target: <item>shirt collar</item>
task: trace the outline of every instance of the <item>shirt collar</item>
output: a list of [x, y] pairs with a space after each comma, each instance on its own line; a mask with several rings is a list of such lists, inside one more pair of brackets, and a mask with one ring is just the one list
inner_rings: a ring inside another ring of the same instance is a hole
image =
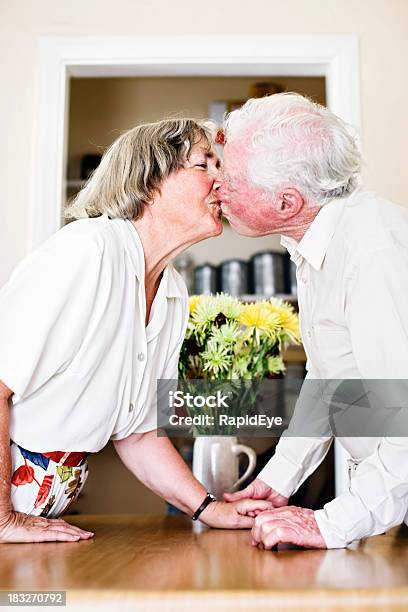
[[292, 238], [286, 236], [282, 236], [280, 244], [286, 248], [295, 264], [298, 266], [302, 259], [306, 260], [316, 271], [320, 270], [329, 246], [337, 227], [345, 205], [345, 199], [340, 199], [328, 203], [322, 207], [304, 235], [300, 242]]
[[167, 265], [164, 271], [162, 282], [166, 282], [166, 294], [167, 298], [177, 298], [182, 299], [184, 295], [180, 287], [180, 282], [177, 278], [178, 274], [173, 266], [174, 265]]
[[[125, 248], [131, 264], [132, 270], [140, 283], [144, 282], [145, 266], [145, 262], [143, 246], [138, 233], [135, 227], [130, 220], [124, 219], [114, 219], [113, 221], [119, 225], [124, 239]], [[180, 283], [177, 278], [177, 274], [172, 265], [168, 265], [164, 270], [159, 289], [163, 291], [162, 295], [164, 295], [168, 298], [183, 298], [183, 294], [181, 290]]]

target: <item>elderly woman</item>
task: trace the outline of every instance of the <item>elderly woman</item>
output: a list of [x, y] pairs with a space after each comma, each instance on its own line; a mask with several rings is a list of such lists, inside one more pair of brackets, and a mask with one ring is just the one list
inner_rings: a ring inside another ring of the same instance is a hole
[[178, 253], [195, 243], [223, 232], [217, 195], [220, 162], [214, 152], [209, 126], [187, 119], [173, 119], [137, 127], [122, 135], [106, 152], [97, 170], [66, 213], [76, 220], [61, 229], [19, 265], [0, 293], [0, 542], [75, 541], [94, 535], [58, 518], [76, 498], [87, 477], [87, 454], [98, 452], [111, 439], [124, 465], [150, 489], [187, 513], [214, 527], [252, 527], [254, 514], [270, 507], [269, 501], [245, 500], [232, 504], [213, 501], [182, 460], [169, 440], [156, 434], [156, 380], [177, 378], [177, 364], [188, 316], [187, 291], [181, 278], [169, 263]]

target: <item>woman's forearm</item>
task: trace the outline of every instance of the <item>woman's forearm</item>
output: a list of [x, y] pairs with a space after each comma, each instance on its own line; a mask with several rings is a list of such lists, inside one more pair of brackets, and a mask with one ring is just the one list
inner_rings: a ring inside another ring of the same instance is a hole
[[192, 515], [202, 502], [206, 495], [206, 491], [202, 484], [197, 481], [180, 455], [167, 437], [159, 437], [155, 430], [142, 435], [131, 436], [123, 440], [113, 442], [115, 447], [124, 464], [140, 481], [157, 494], [188, 514]]
[[0, 398], [0, 516], [6, 515], [10, 513], [12, 509], [10, 492], [11, 488], [11, 458], [10, 447], [9, 424], [9, 412], [8, 399], [4, 394]]

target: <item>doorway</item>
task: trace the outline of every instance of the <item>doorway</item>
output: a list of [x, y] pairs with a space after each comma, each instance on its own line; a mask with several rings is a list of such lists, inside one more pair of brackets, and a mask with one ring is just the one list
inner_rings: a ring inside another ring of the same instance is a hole
[[326, 103], [331, 110], [358, 129], [360, 125], [359, 60], [357, 37], [353, 35], [217, 36], [136, 37], [43, 37], [39, 43], [36, 113], [28, 243], [29, 250], [39, 245], [61, 226], [61, 211], [66, 197], [68, 138], [68, 115], [71, 78], [120, 77], [257, 77], [325, 77]]

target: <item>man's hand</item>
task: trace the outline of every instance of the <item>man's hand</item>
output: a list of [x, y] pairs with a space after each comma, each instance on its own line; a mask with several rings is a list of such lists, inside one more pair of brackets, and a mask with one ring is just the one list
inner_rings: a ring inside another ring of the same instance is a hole
[[20, 512], [11, 511], [10, 513], [0, 516], [0, 543], [44, 542], [51, 541], [65, 541], [70, 542], [91, 538], [94, 534], [91, 532], [83, 530], [78, 527], [74, 526], [59, 518], [53, 519], [28, 515]]
[[233, 493], [224, 493], [224, 499], [228, 502], [234, 502], [239, 500], [248, 499], [260, 500], [262, 499], [271, 502], [272, 506], [276, 508], [287, 506], [288, 499], [270, 487], [260, 479], [256, 479], [244, 489]]
[[199, 517], [200, 521], [211, 527], [229, 529], [249, 529], [254, 526], [255, 516], [274, 507], [271, 503], [265, 500], [257, 500], [245, 499], [230, 503], [220, 502], [213, 502], [209, 504]]
[[270, 549], [281, 543], [286, 543], [293, 544], [307, 548], [326, 548], [326, 545], [319, 529], [312, 510], [293, 506], [288, 506], [283, 508], [277, 508], [270, 511], [263, 512], [256, 517], [254, 526], [252, 530], [252, 544], [261, 548]]

